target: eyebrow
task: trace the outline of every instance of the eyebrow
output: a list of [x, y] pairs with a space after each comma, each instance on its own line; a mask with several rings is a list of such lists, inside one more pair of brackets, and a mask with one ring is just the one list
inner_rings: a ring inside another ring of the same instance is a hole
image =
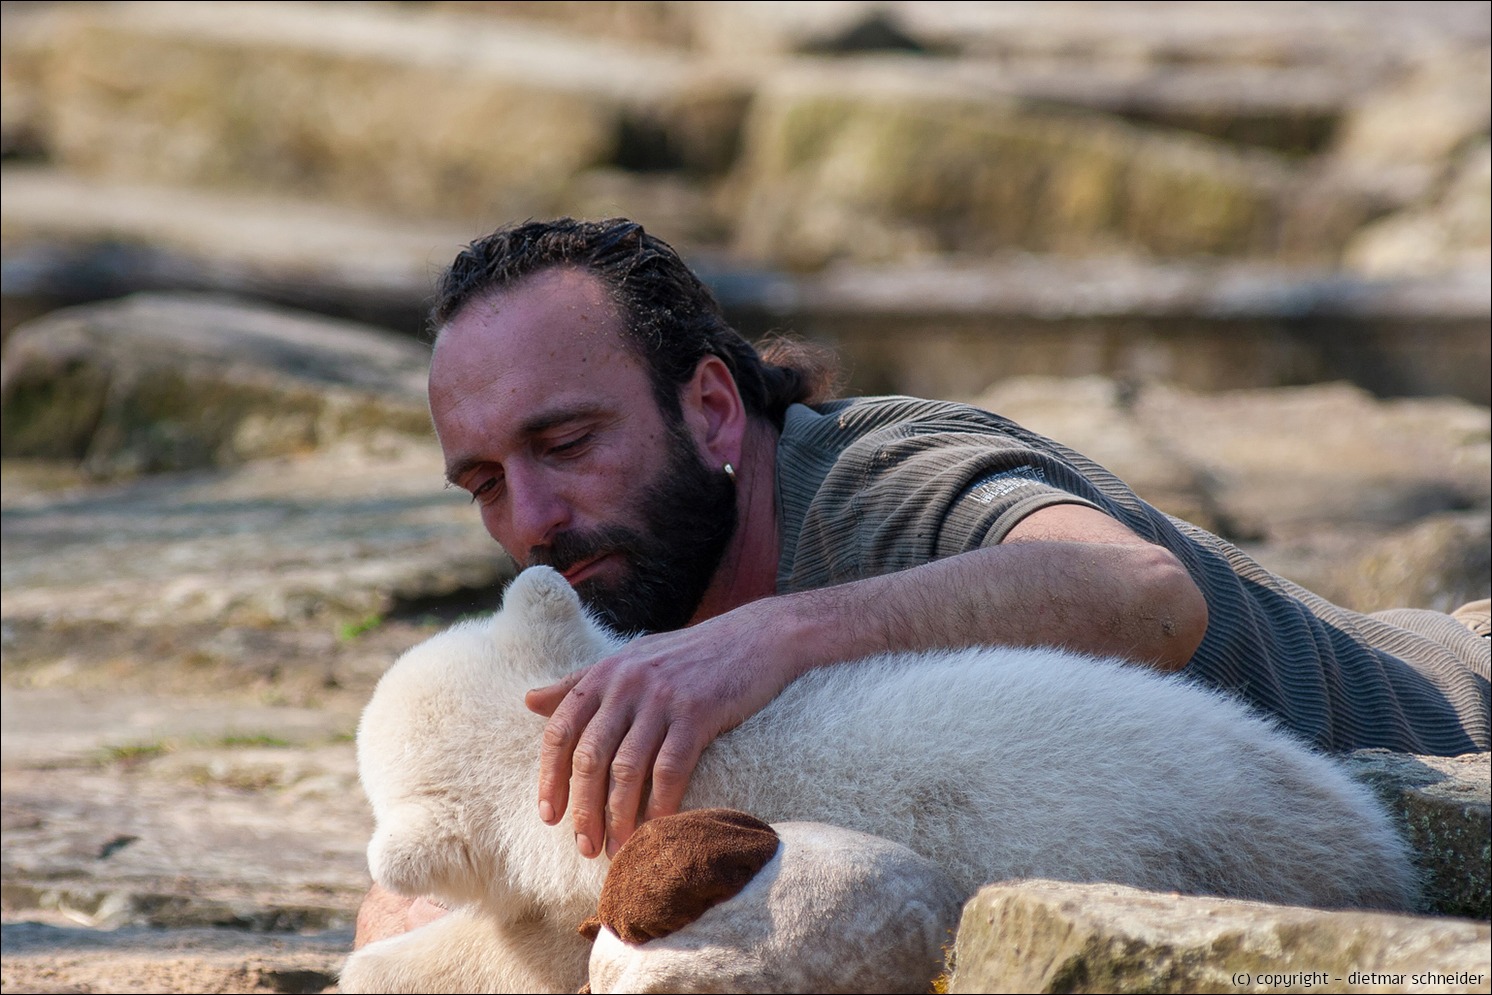
[[557, 426], [573, 421], [597, 417], [606, 413], [602, 405], [594, 404], [579, 404], [549, 412], [540, 413], [524, 423], [520, 430], [520, 435], [526, 439], [540, 434]]
[[[579, 404], [537, 414], [521, 425], [519, 435], [521, 439], [528, 440], [567, 422], [602, 416], [607, 412], [602, 406], [594, 404]], [[476, 467], [492, 461], [484, 457], [468, 456], [449, 464], [445, 473], [446, 482], [458, 486], [457, 481]]]

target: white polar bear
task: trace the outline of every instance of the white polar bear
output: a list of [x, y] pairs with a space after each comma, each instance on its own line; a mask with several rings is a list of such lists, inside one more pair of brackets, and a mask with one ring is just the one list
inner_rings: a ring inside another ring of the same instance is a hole
[[[706, 750], [692, 779], [685, 808], [731, 806], [771, 822], [806, 820], [840, 825], [900, 843], [938, 863], [970, 895], [985, 882], [1039, 876], [1327, 907], [1410, 908], [1416, 893], [1415, 875], [1402, 843], [1373, 796], [1334, 765], [1231, 699], [1174, 677], [1052, 649], [974, 648], [918, 654], [890, 654], [811, 672]], [[364, 714], [357, 739], [361, 778], [377, 821], [368, 856], [374, 880], [398, 894], [432, 896], [457, 910], [427, 927], [363, 948], [344, 969], [342, 991], [575, 991], [585, 980], [588, 946], [574, 928], [595, 909], [608, 862], [579, 857], [568, 825], [546, 827], [535, 814], [542, 719], [523, 707], [523, 693], [600, 659], [623, 642], [589, 618], [563, 577], [548, 568], [532, 568], [512, 583], [501, 611], [487, 619], [464, 622], [411, 649], [385, 674]]]

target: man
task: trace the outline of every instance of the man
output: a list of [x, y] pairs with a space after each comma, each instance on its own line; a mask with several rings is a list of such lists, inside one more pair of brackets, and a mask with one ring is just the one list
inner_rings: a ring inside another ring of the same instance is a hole
[[581, 853], [614, 852], [640, 821], [678, 810], [700, 751], [809, 669], [885, 651], [990, 643], [1060, 645], [1189, 675], [1245, 696], [1326, 749], [1379, 745], [1422, 753], [1488, 749], [1488, 643], [1446, 615], [1407, 611], [1390, 622], [1349, 613], [1269, 574], [1222, 540], [1158, 513], [1092, 461], [996, 416], [957, 405], [897, 398], [822, 403], [824, 366], [778, 350], [764, 360], [726, 324], [713, 298], [668, 246], [628, 221], [585, 223], [565, 220], [504, 228], [464, 250], [445, 278], [432, 320], [438, 331], [430, 372], [430, 403], [450, 482], [470, 492], [489, 533], [522, 564], [550, 563], [616, 628], [652, 632], [564, 683], [530, 692], [527, 705], [546, 717], [537, 814], [550, 825], [569, 815]]

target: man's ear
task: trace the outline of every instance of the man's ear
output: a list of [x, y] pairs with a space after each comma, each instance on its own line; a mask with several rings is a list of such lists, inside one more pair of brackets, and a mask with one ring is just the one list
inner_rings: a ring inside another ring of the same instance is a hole
[[708, 355], [700, 361], [691, 380], [681, 388], [680, 401], [685, 425], [694, 439], [701, 455], [711, 464], [740, 463], [742, 446], [747, 426], [747, 413], [734, 379], [725, 363], [718, 356]]

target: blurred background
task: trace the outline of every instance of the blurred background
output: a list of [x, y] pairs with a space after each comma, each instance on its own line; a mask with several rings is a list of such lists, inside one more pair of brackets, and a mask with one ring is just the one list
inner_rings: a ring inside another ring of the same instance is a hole
[[460, 244], [509, 220], [557, 215], [635, 217], [699, 262], [747, 333], [782, 327], [839, 344], [862, 391], [968, 395], [1012, 374], [1104, 375], [1217, 389], [1349, 379], [1380, 395], [1452, 395], [1487, 404], [1489, 6], [1484, 3], [665, 3], [482, 3], [4, 4], [4, 329], [50, 307], [145, 289], [217, 289], [417, 331], [431, 279]]
[[790, 331], [839, 349], [854, 393], [899, 392], [974, 401], [1093, 455], [1157, 505], [1235, 541], [1272, 568], [1352, 608], [1455, 607], [1492, 586], [1489, 391], [1492, 338], [1492, 6], [1485, 2], [845, 2], [0, 3], [0, 372], [6, 985], [70, 984], [124, 990], [316, 990], [328, 982], [361, 888], [366, 830], [348, 741], [367, 690], [397, 652], [452, 617], [493, 605], [509, 567], [459, 495], [447, 492], [424, 404], [425, 304], [437, 275], [466, 241], [524, 217], [629, 215], [674, 244], [714, 288], [742, 332]]

